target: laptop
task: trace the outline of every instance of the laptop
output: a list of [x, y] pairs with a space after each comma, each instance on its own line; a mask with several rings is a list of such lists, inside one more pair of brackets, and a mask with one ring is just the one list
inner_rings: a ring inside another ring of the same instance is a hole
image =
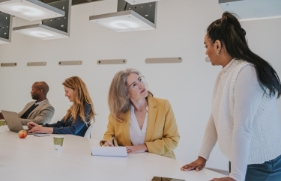
[[[24, 130], [28, 131], [28, 130], [23, 128], [21, 121], [21, 119], [16, 112], [6, 111], [2, 110], [2, 113], [6, 122], [7, 125], [10, 130], [10, 131], [18, 133], [20, 130]], [[33, 134], [31, 133], [27, 132], [29, 133], [27, 134]]]

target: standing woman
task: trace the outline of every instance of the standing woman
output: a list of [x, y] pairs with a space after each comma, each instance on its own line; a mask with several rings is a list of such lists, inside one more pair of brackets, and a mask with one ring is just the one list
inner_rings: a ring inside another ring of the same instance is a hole
[[140, 73], [140, 72], [134, 69], [126, 69], [126, 70], [118, 72], [114, 77], [111, 84], [108, 97], [108, 103], [110, 110], [110, 112], [107, 130], [104, 135], [103, 141], [101, 141], [101, 145], [108, 146], [126, 146], [128, 153], [148, 152], [172, 158], [176, 158], [173, 151], [177, 146], [180, 138], [175, 118], [170, 103], [166, 100], [153, 97], [152, 93], [148, 91], [144, 78]]
[[53, 124], [46, 124], [43, 126], [37, 124], [33, 122], [30, 122], [27, 124], [29, 128], [29, 132], [39, 133], [60, 134], [70, 134], [80, 136], [84, 136], [84, 135], [91, 123], [91, 120], [94, 119], [95, 112], [94, 111], [94, 106], [93, 104], [85, 83], [77, 76], [74, 76], [67, 79], [63, 82], [65, 92], [65, 96], [70, 100], [68, 101], [73, 102], [72, 106], [68, 109], [66, 114], [61, 121]]
[[251, 51], [248, 46], [245, 37], [246, 33], [235, 16], [225, 11], [222, 17], [209, 25], [205, 39], [206, 53], [210, 59], [212, 65], [219, 65], [223, 67], [218, 76], [215, 84], [212, 102], [212, 111], [206, 129], [202, 145], [197, 160], [182, 167], [182, 170], [188, 170], [195, 169], [198, 171], [204, 167], [212, 149], [218, 140], [219, 146], [221, 150], [230, 161], [230, 173], [228, 177], [212, 180], [229, 181], [244, 181], [276, 181], [281, 180], [281, 124], [276, 102], [276, 99], [280, 97], [281, 91], [281, 86], [279, 78], [276, 72], [269, 63]]

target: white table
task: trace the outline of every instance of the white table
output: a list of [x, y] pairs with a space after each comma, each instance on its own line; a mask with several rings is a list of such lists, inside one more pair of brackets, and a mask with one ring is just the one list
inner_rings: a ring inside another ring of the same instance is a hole
[[81, 137], [69, 135], [65, 135], [63, 146], [59, 151], [54, 149], [53, 140], [53, 135], [45, 137], [36, 137], [32, 135], [28, 135], [25, 139], [19, 139], [17, 133], [9, 132], [2, 132], [0, 135], [0, 180], [7, 181], [56, 181], [132, 181], [150, 181], [155, 176], [169, 177], [183, 179], [187, 181], [207, 181], [215, 177], [223, 177], [221, 174], [205, 169], [200, 172], [191, 171], [187, 172], [180, 171], [180, 167], [185, 164], [179, 161], [153, 154], [148, 153], [132, 154], [125, 158], [119, 157], [99, 157], [90, 155], [92, 146], [98, 144], [98, 141], [91, 140]]

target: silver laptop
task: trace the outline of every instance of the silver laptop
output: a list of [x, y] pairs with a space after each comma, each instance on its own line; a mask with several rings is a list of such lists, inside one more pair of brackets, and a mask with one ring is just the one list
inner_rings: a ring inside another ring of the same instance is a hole
[[2, 110], [2, 113], [6, 122], [7, 125], [10, 130], [10, 131], [15, 132], [19, 132], [20, 130], [24, 130], [24, 129], [21, 122], [21, 118], [19, 118], [18, 114], [16, 112], [6, 111]]

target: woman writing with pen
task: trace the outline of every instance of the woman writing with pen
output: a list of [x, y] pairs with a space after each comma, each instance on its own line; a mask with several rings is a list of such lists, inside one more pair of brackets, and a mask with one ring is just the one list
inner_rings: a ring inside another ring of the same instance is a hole
[[118, 72], [114, 77], [111, 84], [108, 97], [108, 102], [110, 110], [109, 121], [108, 120], [107, 130], [104, 135], [103, 141], [101, 141], [101, 145], [106, 146], [126, 146], [127, 152], [132, 153], [148, 152], [172, 158], [176, 158], [173, 151], [177, 146], [180, 138], [176, 122], [170, 103], [166, 100], [153, 97], [152, 93], [148, 91], [143, 76], [141, 76], [140, 72], [134, 69], [126, 69], [126, 70]]

